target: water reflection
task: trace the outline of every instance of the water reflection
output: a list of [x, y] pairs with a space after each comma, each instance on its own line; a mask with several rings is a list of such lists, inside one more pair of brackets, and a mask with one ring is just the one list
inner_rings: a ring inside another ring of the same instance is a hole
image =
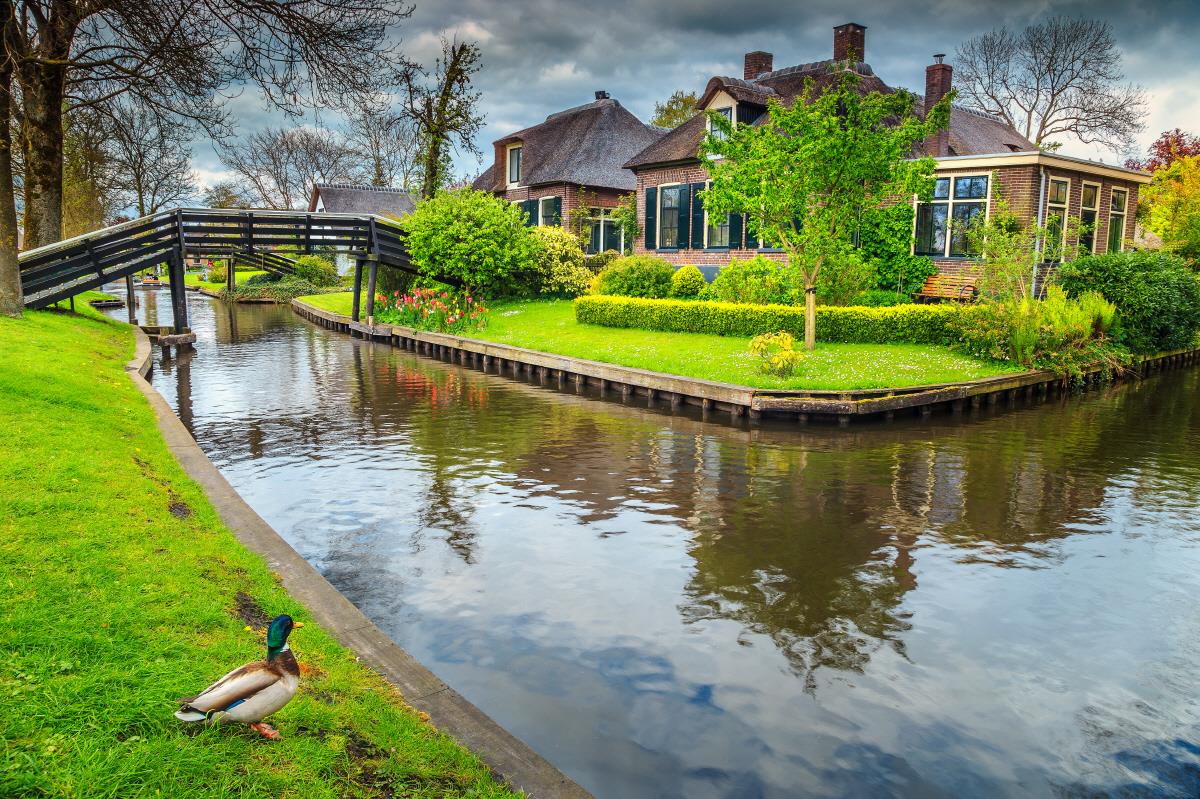
[[191, 299], [199, 352], [159, 371], [154, 381], [240, 492], [353, 601], [442, 677], [599, 796], [1054, 796], [1116, 794], [1197, 795], [1197, 637], [1198, 383], [1195, 373], [1178, 373], [1076, 399], [999, 414], [848, 429], [730, 428], [517, 383], [326, 333], [273, 306], [227, 306]]

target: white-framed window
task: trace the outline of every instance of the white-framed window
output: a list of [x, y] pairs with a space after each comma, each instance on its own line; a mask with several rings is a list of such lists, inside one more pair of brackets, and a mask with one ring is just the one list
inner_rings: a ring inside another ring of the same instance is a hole
[[508, 145], [506, 153], [507, 182], [509, 186], [515, 186], [519, 184], [521, 179], [521, 165], [523, 148], [521, 144]]
[[1082, 183], [1080, 207], [1080, 222], [1082, 229], [1079, 240], [1081, 251], [1091, 254], [1095, 252], [1096, 236], [1099, 216], [1100, 198], [1102, 188], [1101, 184], [1086, 181]]
[[680, 234], [680, 218], [685, 211], [681, 211], [681, 205], [683, 184], [672, 184], [660, 185], [658, 192], [658, 247], [665, 249], [675, 249], [682, 246], [679, 238]]
[[1063, 261], [1065, 255], [1066, 220], [1068, 216], [1071, 179], [1052, 177], [1048, 179], [1046, 203], [1046, 239], [1043, 249], [1043, 260]]
[[538, 201], [538, 215], [537, 224], [541, 226], [557, 226], [561, 224], [560, 210], [561, 206], [557, 202], [559, 198], [554, 196], [540, 198]]
[[[736, 108], [733, 106], [724, 106], [726, 107], [710, 108], [705, 110], [725, 117], [732, 125], [736, 124]], [[719, 130], [714, 130], [711, 119], [705, 121], [708, 131], [719, 138], [723, 135]]]
[[968, 257], [972, 255], [967, 235], [973, 220], [982, 215], [985, 220], [989, 212], [990, 194], [989, 190], [990, 174], [981, 174], [940, 177], [936, 179], [932, 200], [927, 203], [917, 203], [914, 224], [914, 254], [947, 258]]
[[589, 209], [589, 215], [586, 219], [585, 240], [585, 251], [589, 254], [594, 254], [610, 250], [614, 250], [621, 253], [625, 252], [624, 231], [612, 216], [614, 209], [594, 207]]
[[[727, 214], [722, 216], [710, 217], [707, 208], [704, 212], [704, 248], [710, 249], [730, 248], [730, 241], [731, 215]], [[705, 189], [711, 186], [711, 180], [705, 183]], [[701, 198], [694, 198], [693, 202], [701, 202]]]
[[1107, 245], [1107, 252], [1118, 252], [1123, 251], [1125, 242], [1124, 234], [1128, 209], [1128, 190], [1115, 187], [1111, 189], [1109, 221]]

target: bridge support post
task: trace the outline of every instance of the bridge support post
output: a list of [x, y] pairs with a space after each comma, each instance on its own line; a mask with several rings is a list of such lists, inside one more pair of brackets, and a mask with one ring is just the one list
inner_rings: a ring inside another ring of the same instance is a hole
[[354, 268], [353, 294], [352, 301], [352, 312], [351, 317], [353, 321], [358, 322], [360, 318], [360, 308], [362, 281], [363, 262], [361, 258], [356, 258]]
[[170, 277], [170, 289], [174, 322], [174, 333], [182, 333], [188, 327], [186, 298], [184, 261], [180, 250], [177, 248], [172, 251], [168, 264], [168, 269]]
[[[226, 276], [227, 289], [231, 296], [236, 287], [236, 263], [232, 253], [226, 262], [227, 271]], [[230, 299], [232, 300], [232, 295]]]
[[378, 268], [378, 256], [371, 255], [369, 258], [369, 265], [367, 295], [367, 321], [368, 325], [373, 325], [374, 310]]
[[137, 321], [137, 317], [135, 305], [135, 298], [133, 278], [132, 274], [125, 276], [126, 290], [126, 297], [128, 317], [130, 325], [135, 325]]

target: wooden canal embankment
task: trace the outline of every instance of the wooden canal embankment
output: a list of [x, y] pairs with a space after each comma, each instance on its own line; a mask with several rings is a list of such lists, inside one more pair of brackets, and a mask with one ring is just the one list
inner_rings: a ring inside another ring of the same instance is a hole
[[[525, 376], [563, 386], [594, 387], [601, 397], [619, 398], [646, 397], [647, 404], [674, 409], [692, 405], [705, 412], [726, 413], [732, 419], [772, 418], [800, 422], [835, 422], [843, 426], [857, 420], [877, 419], [890, 420], [902, 414], [928, 416], [936, 412], [958, 414], [970, 408], [1009, 406], [1043, 400], [1069, 390], [1060, 376], [1049, 370], [1036, 370], [955, 383], [896, 388], [839, 391], [759, 389], [570, 357], [454, 335], [385, 324], [370, 325], [293, 299], [292, 308], [304, 318], [329, 329], [384, 343], [409, 351], [500, 375]], [[1129, 379], [1200, 362], [1200, 348], [1139, 357], [1122, 378]], [[1099, 367], [1083, 374], [1084, 387], [1094, 387], [1108, 381]]]

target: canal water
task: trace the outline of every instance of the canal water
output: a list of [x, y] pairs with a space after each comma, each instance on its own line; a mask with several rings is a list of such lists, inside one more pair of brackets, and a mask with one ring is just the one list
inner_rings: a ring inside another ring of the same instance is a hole
[[[491, 376], [319, 329], [278, 306], [228, 306], [191, 296], [196, 354], [156, 369], [152, 380], [238, 491], [345, 595], [437, 675], [599, 797], [1200, 797], [1200, 374], [1183, 370], [1071, 399], [1002, 412], [850, 427], [727, 426]], [[146, 292], [142, 312], [153, 320], [170, 306], [167, 293]]]

